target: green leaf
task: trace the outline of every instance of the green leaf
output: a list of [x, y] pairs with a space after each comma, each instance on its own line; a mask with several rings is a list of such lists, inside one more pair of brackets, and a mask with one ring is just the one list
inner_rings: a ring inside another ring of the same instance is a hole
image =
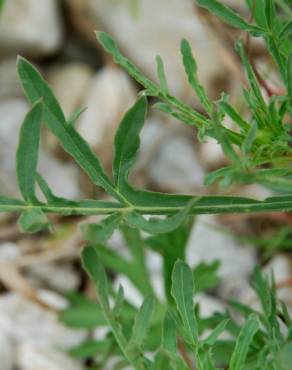
[[18, 221], [18, 225], [21, 231], [27, 233], [35, 233], [43, 230], [49, 228], [50, 224], [45, 214], [39, 209], [31, 209], [33, 210], [28, 210], [22, 213]]
[[147, 110], [147, 100], [145, 96], [142, 96], [137, 102], [126, 114], [120, 124], [115, 137], [115, 154], [113, 164], [113, 175], [116, 187], [119, 191], [123, 190], [124, 184], [127, 180], [130, 169], [135, 161], [136, 155], [140, 145], [139, 135], [144, 123]]
[[209, 264], [202, 262], [195, 267], [193, 271], [193, 279], [196, 285], [196, 292], [202, 292], [211, 289], [215, 288], [219, 283], [220, 280], [217, 274], [219, 269], [220, 263], [219, 261], [214, 261], [213, 263]]
[[161, 347], [165, 350], [174, 354], [176, 354], [177, 346], [176, 331], [176, 327], [174, 322], [173, 321], [171, 316], [168, 311], [167, 311], [164, 318], [162, 336], [161, 343]]
[[26, 204], [21, 200], [16, 199], [0, 195], [0, 212], [22, 211], [20, 210], [25, 209], [27, 208]]
[[236, 341], [235, 347], [231, 357], [229, 370], [240, 370], [244, 369], [245, 364], [247, 355], [254, 336], [259, 329], [259, 322], [257, 317], [255, 314], [251, 314], [242, 328]]
[[107, 323], [100, 307], [95, 303], [89, 303], [70, 307], [64, 310], [60, 314], [60, 318], [62, 322], [69, 326], [73, 328], [92, 329], [97, 327], [106, 325]]
[[130, 226], [135, 227], [144, 231], [148, 233], [153, 234], [167, 233], [172, 231], [179, 227], [187, 218], [190, 214], [194, 205], [197, 203], [200, 198], [196, 197], [191, 200], [182, 210], [174, 215], [169, 217], [165, 219], [151, 218], [147, 221], [143, 216], [136, 212], [131, 212], [124, 214], [124, 219]]
[[253, 122], [247, 134], [247, 135], [242, 144], [242, 148], [241, 148], [244, 155], [247, 156], [250, 151], [251, 151], [252, 147], [253, 144], [256, 138], [258, 126], [257, 128], [257, 123], [258, 122], [254, 121]]
[[237, 41], [235, 48], [239, 55], [241, 59], [245, 69], [251, 88], [256, 99], [260, 109], [262, 109], [265, 113], [266, 109], [266, 104], [264, 100], [256, 77], [252, 67], [249, 62], [243, 47], [242, 41], [238, 42]]
[[85, 359], [96, 356], [97, 355], [104, 355], [108, 353], [109, 353], [112, 348], [113, 344], [111, 340], [95, 341], [97, 340], [88, 340], [86, 341], [81, 343], [81, 344], [74, 347], [70, 349], [69, 354], [74, 357], [77, 358]]
[[28, 113], [25, 118], [22, 126], [20, 132], [19, 142], [17, 152], [16, 159], [17, 177], [20, 190], [25, 201], [33, 204], [38, 202], [35, 192], [35, 186], [36, 174], [38, 159], [38, 155], [40, 136], [40, 130], [42, 118], [42, 102], [38, 101]]
[[146, 78], [140, 70], [126, 58], [122, 55], [117, 45], [113, 39], [106, 33], [99, 31], [101, 32], [96, 32], [96, 36], [99, 42], [106, 51], [112, 55], [116, 64], [120, 65], [137, 81], [143, 86], [153, 92], [157, 91], [157, 86], [150, 80]]
[[287, 80], [288, 96], [290, 108], [290, 109], [292, 113], [292, 49], [287, 60]]
[[202, 346], [206, 345], [207, 346], [213, 346], [216, 342], [218, 338], [225, 330], [226, 326], [230, 320], [229, 319], [225, 319], [216, 326], [208, 336], [204, 339], [203, 340], [200, 345]]
[[283, 39], [287, 38], [291, 36], [292, 36], [292, 21], [289, 21], [289, 22], [285, 24], [282, 28], [279, 33], [279, 36], [278, 36], [280, 40]]
[[241, 29], [245, 31], [254, 33], [255, 35], [262, 34], [263, 30], [262, 28], [255, 26], [250, 24], [228, 7], [224, 5], [216, 0], [196, 0], [199, 6], [205, 8], [222, 20], [227, 23], [236, 28]]
[[244, 131], [248, 131], [250, 126], [249, 123], [244, 120], [241, 116], [228, 102], [224, 101], [220, 101], [219, 104], [219, 105], [228, 116]]
[[28, 61], [23, 58], [18, 58], [18, 71], [24, 90], [29, 101], [33, 103], [42, 98], [44, 105], [44, 113], [43, 118], [45, 123], [48, 127], [60, 141], [65, 151], [69, 153], [87, 174], [95, 185], [103, 187], [108, 193], [117, 199], [121, 199], [120, 198], [107, 175], [105, 173], [99, 160], [82, 137], [77, 132], [72, 125], [68, 124], [60, 107], [49, 86], [39, 73]]
[[265, 16], [267, 25], [269, 29], [270, 30], [272, 30], [274, 28], [276, 21], [276, 16], [275, 9], [274, 0], [265, 0]]
[[172, 278], [172, 288], [171, 293], [174, 299], [179, 313], [182, 320], [185, 331], [187, 336], [185, 339], [189, 344], [196, 345], [198, 344], [198, 328], [197, 321], [195, 315], [193, 300], [194, 289], [194, 285], [192, 272], [188, 265], [181, 261], [177, 261], [174, 267]]
[[146, 337], [150, 324], [151, 317], [153, 313], [155, 306], [155, 300], [153, 296], [148, 296], [143, 302], [135, 318], [135, 322], [133, 328], [132, 335], [128, 345], [129, 347], [133, 346], [134, 347], [140, 347], [143, 343]]
[[168, 85], [165, 72], [163, 61], [161, 57], [159, 56], [156, 57], [157, 69], [157, 73], [160, 83], [161, 90], [166, 94], [168, 93]]
[[197, 74], [197, 65], [195, 60], [192, 54], [191, 48], [187, 40], [183, 39], [181, 43], [181, 51], [183, 58], [183, 62], [186, 73], [188, 77], [188, 81], [196, 93], [202, 105], [207, 113], [211, 114], [212, 110], [212, 103], [207, 96], [206, 92], [202, 86], [199, 82]]
[[113, 214], [104, 219], [98, 224], [90, 224], [86, 223], [81, 225], [81, 229], [82, 233], [84, 239], [94, 245], [101, 243], [105, 243], [112, 235], [114, 231], [118, 227], [121, 220], [121, 213], [113, 213]]

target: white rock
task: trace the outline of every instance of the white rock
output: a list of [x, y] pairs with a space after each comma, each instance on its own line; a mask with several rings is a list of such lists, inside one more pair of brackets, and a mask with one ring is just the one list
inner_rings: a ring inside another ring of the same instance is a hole
[[143, 170], [151, 183], [156, 185], [160, 189], [168, 191], [181, 192], [191, 192], [202, 188], [205, 174], [199, 162], [198, 157], [194, 148], [194, 144], [175, 126], [171, 120], [167, 125], [163, 124], [159, 115], [148, 118], [142, 131], [141, 140], [141, 148], [135, 170], [139, 171]]
[[210, 85], [215, 76], [224, 75], [224, 65], [212, 43], [208, 38], [204, 29], [195, 13], [193, 0], [139, 0], [139, 17], [133, 17], [125, 1], [89, 0], [89, 13], [96, 21], [99, 29], [103, 27], [110, 32], [126, 55], [151, 78], [157, 80], [155, 58], [158, 54], [163, 58], [170, 88], [175, 94], [193, 101], [194, 94], [190, 94], [190, 89], [183, 69], [180, 51], [180, 42], [182, 38], [188, 39], [193, 48], [194, 54], [197, 60], [200, 78], [203, 84]]
[[52, 348], [57, 347], [66, 349], [79, 344], [84, 340], [86, 333], [83, 331], [75, 331], [68, 328], [59, 322], [58, 317], [54, 312], [43, 309], [38, 305], [15, 294], [11, 293], [0, 296], [0, 332], [3, 332], [19, 343], [27, 341]]
[[64, 112], [66, 117], [68, 117], [75, 111], [81, 107], [83, 107], [84, 102], [84, 98], [88, 93], [93, 72], [89, 66], [85, 64], [76, 62], [72, 62], [61, 66], [57, 66], [52, 69], [48, 74], [47, 79], [57, 98]]
[[[18, 143], [18, 137], [21, 125], [29, 107], [27, 103], [21, 99], [10, 99], [0, 102], [0, 115], [1, 119], [0, 124], [0, 171], [1, 175], [0, 180], [0, 192], [12, 196], [18, 196], [19, 192], [16, 179], [15, 171], [15, 155]], [[44, 174], [49, 184], [58, 195], [70, 198], [77, 198], [81, 195], [78, 186], [78, 171], [74, 165], [61, 163], [51, 156], [41, 147], [39, 158], [39, 171]]]
[[77, 126], [80, 133], [101, 155], [109, 156], [109, 150], [112, 146], [115, 131], [123, 115], [135, 101], [137, 96], [136, 91], [127, 74], [117, 68], [111, 67], [106, 67], [97, 73], [93, 80], [86, 98], [84, 104], [87, 109], [82, 115]]
[[72, 265], [64, 263], [54, 264], [56, 263], [48, 263], [46, 264], [41, 264], [29, 267], [28, 272], [33, 279], [37, 286], [46, 286], [60, 292], [64, 292], [77, 289], [80, 280], [77, 272], [73, 269]]
[[204, 261], [210, 263], [216, 260], [220, 261], [219, 275], [222, 279], [222, 285], [224, 289], [220, 292], [224, 296], [231, 294], [237, 295], [238, 291], [247, 283], [247, 278], [254, 268], [256, 261], [255, 249], [247, 245], [242, 245], [222, 230], [218, 229], [219, 225], [214, 216], [205, 215], [197, 217], [188, 243], [187, 252], [187, 260], [192, 266]]
[[0, 28], [0, 48], [2, 53], [9, 53], [14, 54], [21, 53], [32, 56], [38, 56], [49, 55], [55, 52], [61, 46], [63, 35], [62, 27], [57, 0], [8, 0], [5, 4], [1, 17]]
[[26, 342], [20, 345], [18, 357], [18, 366], [23, 370], [81, 370], [84, 368], [78, 361], [74, 360], [64, 353], [44, 347], [40, 346], [35, 343]]
[[4, 333], [0, 331], [0, 352], [1, 370], [13, 370], [15, 362], [15, 353], [13, 343], [11, 340], [11, 338]]
[[21, 253], [20, 249], [18, 245], [10, 242], [3, 242], [5, 243], [0, 243], [0, 263], [13, 262], [13, 260], [19, 259], [21, 257]]
[[1, 61], [0, 66], [0, 98], [22, 97], [23, 93], [17, 73], [16, 64], [16, 58], [8, 58]]
[[202, 293], [195, 296], [195, 303], [199, 303], [200, 311], [200, 317], [205, 318], [207, 318], [213, 315], [214, 313], [219, 312], [224, 312], [225, 307], [221, 301], [209, 295]]

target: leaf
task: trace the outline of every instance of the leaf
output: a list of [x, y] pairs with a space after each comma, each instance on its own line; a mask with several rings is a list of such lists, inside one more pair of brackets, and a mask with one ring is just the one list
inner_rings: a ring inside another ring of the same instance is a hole
[[244, 131], [248, 131], [250, 126], [249, 123], [244, 120], [240, 115], [228, 102], [224, 101], [221, 101], [220, 100], [219, 105], [228, 116]]
[[192, 227], [193, 222], [191, 218], [190, 222], [186, 222], [176, 229], [168, 233], [160, 234], [153, 236], [149, 237], [146, 242], [152, 249], [160, 254], [163, 260], [163, 272], [164, 288], [165, 294], [169, 301], [173, 301], [171, 294], [171, 286], [172, 284], [171, 277], [173, 269], [175, 263], [178, 259], [185, 260], [185, 253], [189, 237]]
[[93, 357], [97, 355], [104, 355], [108, 353], [112, 348], [113, 344], [111, 340], [107, 339], [102, 341], [91, 340], [87, 340], [76, 346], [70, 349], [69, 354], [74, 357], [76, 358], [87, 359], [91, 357]]
[[191, 48], [187, 40], [183, 39], [181, 42], [181, 51], [183, 58], [183, 62], [186, 73], [188, 77], [188, 81], [196, 93], [202, 105], [207, 113], [211, 114], [212, 110], [212, 103], [209, 99], [204, 89], [200, 84], [198, 80], [197, 71], [197, 65], [195, 60], [192, 54]]
[[140, 347], [143, 343], [146, 337], [149, 327], [152, 314], [155, 307], [155, 300], [153, 296], [148, 296], [143, 302], [143, 303], [138, 312], [135, 318], [135, 322], [133, 328], [132, 335], [129, 342], [128, 346], [131, 347]]
[[82, 253], [82, 262], [85, 269], [94, 283], [96, 287], [98, 299], [101, 306], [104, 312], [110, 311], [110, 308], [108, 298], [109, 296], [108, 283], [105, 271], [103, 267], [100, 263], [98, 259], [97, 255], [95, 251], [92, 247], [85, 247]]
[[252, 341], [254, 336], [259, 329], [259, 322], [257, 317], [255, 314], [251, 314], [242, 328], [236, 341], [235, 347], [231, 357], [229, 370], [240, 370], [244, 369], [246, 358]]
[[50, 224], [45, 214], [39, 209], [30, 209], [32, 210], [27, 210], [21, 214], [20, 218], [18, 220], [18, 225], [21, 231], [27, 233], [35, 233], [43, 230], [49, 228]]
[[25, 201], [32, 204], [38, 202], [35, 192], [36, 168], [37, 170], [38, 155], [40, 136], [40, 131], [42, 116], [42, 102], [40, 101], [35, 103], [31, 110], [27, 114], [21, 127], [19, 141], [16, 158], [17, 177], [20, 190]]
[[288, 96], [290, 108], [290, 109], [292, 113], [292, 49], [287, 60], [287, 82]]
[[105, 50], [113, 56], [115, 63], [121, 66], [137, 81], [143, 86], [147, 88], [149, 91], [154, 92], [157, 90], [157, 86], [150, 80], [144, 76], [142, 72], [133, 64], [129, 60], [123, 56], [118, 48], [117, 44], [115, 42], [107, 33], [103, 32], [96, 32], [96, 36], [99, 42]]
[[219, 283], [220, 280], [217, 274], [220, 263], [219, 261], [215, 261], [212, 263], [208, 264], [204, 262], [202, 262], [196, 266], [193, 270], [193, 279], [196, 285], [196, 292], [202, 292], [211, 289], [215, 288]]
[[236, 13], [228, 7], [222, 4], [216, 0], [196, 0], [199, 6], [205, 8], [222, 20], [227, 23], [236, 28], [242, 29], [242, 30], [253, 33], [256, 35], [263, 33], [263, 29], [260, 27], [252, 25], [247, 22], [241, 17]]
[[161, 57], [159, 56], [156, 57], [157, 69], [157, 73], [160, 83], [161, 90], [166, 94], [168, 93], [168, 85], [165, 72], [163, 61]]
[[121, 214], [117, 212], [118, 213], [114, 213], [101, 221], [100, 223], [96, 224], [89, 224], [87, 223], [81, 224], [81, 228], [82, 234], [84, 239], [94, 245], [100, 243], [105, 243], [112, 235], [114, 231], [118, 227], [121, 220]]
[[174, 230], [180, 226], [187, 218], [190, 214], [194, 205], [198, 202], [199, 196], [191, 200], [187, 205], [174, 215], [165, 219], [151, 218], [147, 221], [143, 216], [136, 212], [131, 212], [124, 214], [124, 219], [130, 226], [135, 227], [144, 231], [151, 234], [157, 234], [170, 232]]
[[123, 185], [127, 180], [129, 172], [135, 160], [140, 144], [139, 134], [143, 126], [147, 110], [147, 100], [145, 96], [142, 96], [137, 102], [126, 114], [120, 124], [115, 137], [115, 154], [113, 164], [113, 174], [115, 185], [119, 191], [123, 191]]
[[292, 36], [292, 21], [288, 21], [290, 22], [286, 23], [280, 31], [278, 36], [280, 40]]
[[21, 200], [16, 199], [8, 197], [2, 196], [0, 194], [0, 212], [4, 212], [21, 211], [22, 209], [26, 209], [26, 204]]
[[65, 205], [75, 207], [79, 204], [78, 203], [71, 200], [69, 200], [65, 198], [56, 196], [49, 187], [49, 186], [43, 177], [38, 173], [36, 173], [36, 179], [37, 183], [45, 197], [48, 203], [53, 204], [51, 205], [56, 204], [64, 207]]
[[62, 322], [69, 326], [73, 328], [92, 329], [97, 327], [106, 325], [107, 323], [101, 309], [97, 304], [90, 302], [91, 303], [71, 307], [67, 308], [60, 313], [60, 318]]
[[122, 286], [120, 284], [119, 286], [116, 298], [114, 307], [112, 311], [115, 317], [116, 315], [116, 317], [120, 316], [124, 301], [124, 290]]
[[177, 349], [176, 328], [171, 316], [167, 310], [164, 320], [163, 325], [163, 330], [162, 334], [161, 347], [165, 350], [174, 354], [176, 354]]
[[18, 58], [18, 71], [24, 90], [29, 101], [33, 103], [42, 98], [44, 105], [44, 114], [43, 118], [45, 123], [48, 127], [60, 141], [65, 151], [69, 153], [87, 174], [96, 186], [100, 186], [106, 190], [111, 195], [117, 199], [120, 199], [111, 182], [105, 173], [99, 160], [82, 137], [77, 132], [72, 125], [68, 124], [58, 103], [52, 92], [46, 82], [39, 73], [28, 61], [23, 58]]
[[247, 135], [242, 144], [242, 148], [241, 148], [244, 155], [247, 156], [250, 151], [251, 151], [252, 147], [253, 144], [256, 138], [258, 126], [257, 128], [257, 123], [258, 122], [254, 121], [253, 122], [247, 134]]
[[186, 332], [187, 337], [184, 339], [190, 344], [197, 345], [198, 341], [198, 327], [194, 309], [193, 300], [194, 288], [193, 277], [192, 272], [188, 265], [181, 261], [177, 261], [174, 267], [172, 278], [172, 288], [171, 293], [174, 299], [179, 313], [183, 323], [184, 328]]
[[205, 346], [203, 345], [209, 346], [213, 346], [216, 342], [218, 338], [225, 330], [226, 326], [230, 320], [229, 319], [225, 319], [217, 325], [207, 337], [201, 342], [201, 346]]
[[240, 41], [241, 42], [237, 42], [235, 48], [239, 55], [241, 59], [247, 75], [251, 88], [257, 101], [257, 103], [261, 109], [265, 112], [266, 110], [266, 104], [264, 100], [260, 89], [259, 84], [252, 67], [249, 62], [245, 53], [242, 42]]
[[275, 11], [274, 0], [265, 0], [265, 16], [267, 25], [269, 29], [269, 30], [273, 30], [274, 27], [276, 22], [276, 15]]

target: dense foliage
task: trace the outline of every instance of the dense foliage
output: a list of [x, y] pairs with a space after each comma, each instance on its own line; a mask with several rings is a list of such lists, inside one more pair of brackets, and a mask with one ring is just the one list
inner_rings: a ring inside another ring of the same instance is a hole
[[[246, 1], [252, 12], [254, 21], [247, 21], [216, 0], [197, 0], [198, 5], [208, 10], [230, 25], [243, 31], [251, 37], [263, 37], [281, 80], [281, 87], [275, 92], [263, 81], [250, 61], [243, 42], [240, 38], [235, 47], [246, 73], [247, 83], [243, 90], [248, 115], [242, 115], [232, 106], [228, 95], [224, 93], [218, 101], [211, 101], [197, 77], [197, 66], [188, 42], [184, 39], [181, 44], [182, 59], [189, 82], [199, 98], [204, 113], [199, 112], [175, 97], [169, 91], [162, 59], [157, 56], [158, 85], [148, 79], [127, 59], [123, 56], [110, 36], [103, 32], [96, 33], [99, 42], [126, 71], [144, 87], [137, 102], [125, 115], [116, 133], [111, 177], [106, 173], [100, 161], [73, 126], [80, 112], [67, 119], [51, 90], [39, 73], [26, 59], [18, 58], [18, 72], [25, 93], [32, 107], [23, 122], [17, 154], [17, 176], [23, 200], [0, 196], [0, 211], [20, 211], [19, 225], [24, 232], [37, 232], [51, 226], [46, 213], [56, 213], [64, 215], [109, 215], [98, 224], [82, 224], [83, 237], [88, 243], [82, 254], [83, 265], [96, 287], [98, 306], [77, 294], [70, 296], [72, 306], [62, 314], [62, 319], [70, 325], [77, 327], [91, 327], [107, 325], [111, 330], [103, 340], [87, 342], [71, 351], [73, 355], [86, 358], [96, 354], [96, 369], [106, 366], [109, 357], [115, 356], [117, 360], [116, 370], [130, 364], [136, 369], [192, 369], [209, 370], [227, 367], [231, 370], [250, 369], [290, 369], [292, 358], [292, 322], [285, 305], [277, 301], [273, 279], [265, 278], [258, 269], [254, 272], [253, 285], [261, 305], [258, 311], [237, 302], [230, 302], [230, 308], [242, 316], [242, 324], [228, 311], [224, 314], [216, 314], [208, 319], [201, 319], [199, 307], [192, 302], [194, 294], [215, 287], [218, 283], [216, 272], [218, 264], [201, 264], [192, 269], [185, 263], [185, 248], [190, 228], [191, 215], [207, 213], [276, 211], [291, 211], [292, 207], [290, 158], [291, 154], [292, 78], [292, 17], [291, 2], [270, 0]], [[219, 180], [224, 187], [236, 181], [242, 183], [259, 183], [280, 191], [280, 195], [261, 201], [241, 197], [174, 195], [135, 189], [128, 181], [140, 144], [139, 136], [147, 113], [147, 97], [155, 97], [157, 108], [196, 128], [200, 141], [209, 135], [219, 142], [231, 164], [207, 175], [206, 186]], [[66, 152], [70, 154], [95, 185], [104, 189], [113, 201], [89, 200], [74, 201], [55, 196], [42, 175], [37, 171], [38, 153], [42, 122], [57, 137]], [[145, 248], [150, 248], [163, 255], [165, 300], [159, 299], [155, 295], [145, 263]], [[116, 292], [108, 281], [103, 265], [115, 272], [125, 274], [145, 298], [139, 311], [125, 299], [122, 287]], [[131, 261], [126, 260], [107, 247], [108, 240], [117, 227], [121, 231], [132, 257]], [[225, 115], [235, 124], [233, 130], [224, 126]], [[41, 189], [46, 201], [38, 200], [36, 185]], [[141, 231], [155, 235], [147, 238], [141, 237]]]

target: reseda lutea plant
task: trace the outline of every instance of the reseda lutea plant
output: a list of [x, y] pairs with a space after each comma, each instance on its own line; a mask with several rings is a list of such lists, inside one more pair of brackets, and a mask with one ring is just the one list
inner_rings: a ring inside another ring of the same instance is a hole
[[[170, 94], [162, 60], [157, 56], [158, 85], [148, 79], [122, 54], [110, 36], [103, 32], [96, 33], [99, 42], [127, 72], [145, 88], [135, 105], [126, 113], [120, 124], [115, 137], [112, 176], [106, 173], [100, 161], [74, 127], [79, 112], [67, 119], [53, 93], [38, 71], [26, 59], [18, 58], [17, 69], [24, 91], [32, 107], [25, 118], [21, 129], [17, 157], [17, 177], [23, 200], [0, 196], [0, 212], [20, 212], [19, 225], [24, 232], [36, 232], [49, 227], [48, 213], [67, 215], [108, 215], [98, 224], [85, 224], [81, 226], [85, 240], [90, 244], [82, 253], [83, 264], [95, 284], [99, 303], [96, 319], [99, 324], [107, 324], [112, 332], [103, 343], [91, 343], [79, 350], [82, 354], [95, 350], [103, 354], [105, 360], [112, 353], [123, 359], [118, 366], [131, 365], [136, 369], [188, 369], [213, 370], [223, 365], [231, 370], [251, 369], [286, 370], [291, 362], [292, 323], [286, 307], [276, 300], [274, 282], [268, 282], [257, 270], [254, 279], [254, 287], [262, 306], [260, 312], [233, 301], [230, 306], [241, 313], [245, 319], [242, 328], [228, 314], [213, 316], [208, 325], [201, 319], [197, 308], [193, 304], [193, 297], [204, 274], [208, 289], [211, 281], [217, 281], [215, 274], [216, 266], [200, 266], [194, 271], [184, 263], [185, 226], [191, 215], [206, 213], [292, 211], [290, 155], [292, 149], [290, 128], [292, 108], [292, 65], [291, 18], [271, 0], [257, 1], [255, 8], [252, 1], [246, 1], [254, 13], [254, 23], [248, 22], [230, 9], [215, 0], [197, 0], [198, 5], [206, 8], [232, 26], [240, 29], [255, 37], [263, 37], [283, 82], [281, 93], [271, 94], [268, 98], [263, 96], [257, 73], [246, 54], [243, 42], [239, 40], [236, 49], [246, 72], [248, 87], [243, 92], [250, 117], [244, 117], [230, 104], [228, 95], [223, 94], [219, 101], [211, 101], [197, 79], [197, 67], [189, 43], [184, 39], [181, 44], [182, 59], [189, 82], [196, 93], [205, 112], [202, 114]], [[174, 195], [135, 189], [128, 181], [140, 144], [139, 136], [147, 113], [147, 95], [157, 98], [156, 107], [189, 125], [196, 127], [201, 140], [208, 136], [215, 138], [221, 145], [230, 165], [212, 173], [206, 179], [207, 185], [220, 179], [224, 186], [236, 181], [243, 183], [261, 183], [289, 193], [261, 201], [241, 197]], [[89, 199], [74, 201], [56, 196], [37, 169], [41, 127], [43, 123], [58, 139], [66, 152], [70, 154], [95, 185], [104, 189], [113, 201]], [[159, 251], [164, 259], [164, 277], [166, 302], [158, 301], [148, 276], [143, 248], [145, 243]], [[102, 264], [128, 276], [146, 298], [138, 311], [124, 299], [122, 287], [115, 293], [108, 281]], [[117, 227], [121, 229], [133, 257], [131, 265], [106, 247], [107, 241]], [[223, 124], [226, 114], [236, 125], [235, 129], [227, 129]], [[81, 298], [81, 308], [87, 307], [85, 325], [93, 306]], [[218, 340], [224, 330], [230, 334], [230, 340]], [[200, 337], [206, 327], [213, 330], [204, 340]], [[144, 241], [139, 231], [156, 235]], [[36, 192], [37, 185], [44, 195], [45, 201], [39, 199]], [[286, 330], [280, 330], [280, 320]], [[152, 335], [147, 335], [150, 326]], [[115, 299], [112, 306], [110, 298]], [[176, 241], [176, 248], [171, 248]]]

